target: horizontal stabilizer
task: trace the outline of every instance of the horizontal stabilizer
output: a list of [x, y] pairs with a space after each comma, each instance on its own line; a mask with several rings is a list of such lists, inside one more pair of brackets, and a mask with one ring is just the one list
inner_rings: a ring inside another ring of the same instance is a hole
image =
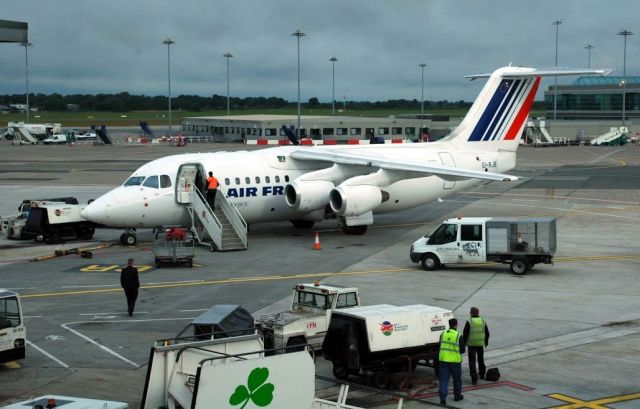
[[[512, 67], [508, 67], [500, 74], [504, 78], [524, 77], [563, 76], [596, 75], [605, 76], [611, 73], [614, 69], [610, 68], [602, 69], [580, 68], [557, 67], [547, 68], [535, 68]], [[489, 78], [492, 73], [487, 73], [481, 74], [468, 75], [464, 77], [473, 80], [480, 78]], [[508, 69], [513, 68], [513, 70]]]

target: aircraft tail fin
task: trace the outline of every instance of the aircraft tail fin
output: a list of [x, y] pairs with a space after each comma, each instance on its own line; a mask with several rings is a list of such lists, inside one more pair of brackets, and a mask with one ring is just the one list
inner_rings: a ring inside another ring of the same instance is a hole
[[488, 80], [467, 114], [461, 123], [446, 139], [461, 148], [466, 149], [497, 150], [515, 151], [518, 146], [522, 132], [534, 101], [542, 76], [591, 75], [607, 75], [612, 70], [582, 69], [538, 69], [518, 67], [503, 67], [490, 74], [483, 74], [467, 76], [472, 79], [488, 77]]

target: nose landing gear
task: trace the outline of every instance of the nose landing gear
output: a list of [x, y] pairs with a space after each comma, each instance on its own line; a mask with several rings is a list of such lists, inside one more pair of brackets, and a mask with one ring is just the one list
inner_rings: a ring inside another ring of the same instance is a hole
[[135, 230], [128, 230], [120, 236], [120, 244], [124, 246], [132, 246], [136, 245], [137, 241]]

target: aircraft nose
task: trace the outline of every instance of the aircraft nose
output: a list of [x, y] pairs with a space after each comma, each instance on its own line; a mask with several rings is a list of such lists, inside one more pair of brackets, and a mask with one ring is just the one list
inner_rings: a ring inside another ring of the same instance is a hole
[[95, 223], [102, 224], [108, 224], [110, 220], [110, 209], [111, 205], [115, 203], [115, 199], [114, 194], [110, 192], [102, 196], [96, 200], [91, 203], [86, 207], [82, 210], [81, 215], [84, 218]]

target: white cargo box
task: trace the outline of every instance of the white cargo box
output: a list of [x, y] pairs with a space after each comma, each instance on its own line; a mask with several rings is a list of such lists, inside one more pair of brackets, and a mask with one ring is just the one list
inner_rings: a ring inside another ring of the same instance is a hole
[[40, 397], [16, 403], [2, 407], [6, 409], [18, 409], [33, 408], [37, 405], [46, 408], [51, 399], [55, 400], [55, 407], [58, 407], [66, 409], [125, 409], [130, 408], [128, 404], [123, 402], [88, 399], [73, 397], [54, 395], [45, 395]]
[[351, 308], [347, 310], [334, 312], [334, 316], [339, 315], [364, 322], [368, 336], [369, 349], [372, 352], [420, 346], [439, 342], [440, 334], [448, 328], [448, 320], [453, 318], [453, 311], [437, 307], [425, 305], [419, 305], [397, 306], [385, 304], [368, 306]]

